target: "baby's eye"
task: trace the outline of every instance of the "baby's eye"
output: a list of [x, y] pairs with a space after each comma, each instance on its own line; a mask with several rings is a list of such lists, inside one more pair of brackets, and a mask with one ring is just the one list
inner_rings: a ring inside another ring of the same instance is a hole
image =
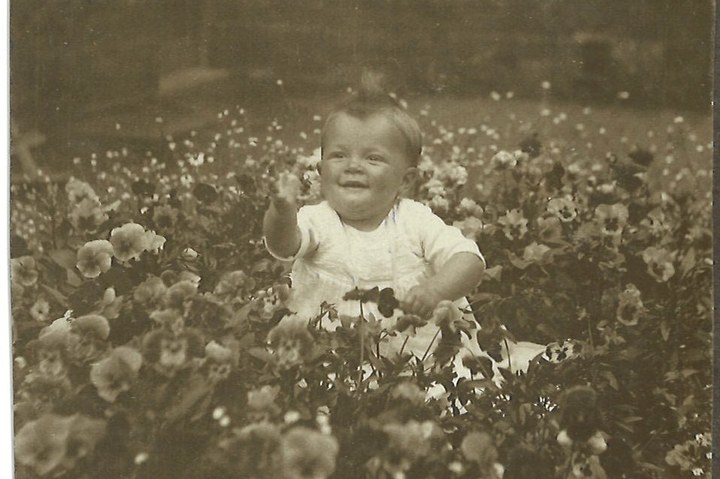
[[329, 159], [341, 159], [345, 157], [345, 155], [343, 152], [335, 151], [336, 152], [331, 152], [328, 156]]
[[378, 155], [371, 155], [367, 158], [369, 162], [376, 163], [380, 163], [384, 162], [384, 158]]

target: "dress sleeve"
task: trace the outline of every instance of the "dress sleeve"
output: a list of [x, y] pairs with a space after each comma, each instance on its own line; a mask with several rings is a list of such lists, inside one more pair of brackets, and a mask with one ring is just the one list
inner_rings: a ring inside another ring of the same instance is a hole
[[319, 228], [319, 221], [317, 207], [304, 206], [299, 209], [297, 216], [297, 221], [301, 239], [299, 249], [294, 255], [284, 257], [274, 253], [268, 246], [263, 236], [263, 241], [268, 252], [275, 258], [281, 261], [291, 261], [303, 257], [317, 249], [319, 245], [319, 238], [322, 228]]
[[424, 259], [429, 262], [435, 271], [442, 267], [453, 255], [463, 252], [471, 253], [479, 257], [485, 265], [485, 260], [476, 243], [470, 239], [466, 238], [459, 229], [446, 223], [426, 206], [414, 201], [411, 205], [411, 221], [420, 238]]

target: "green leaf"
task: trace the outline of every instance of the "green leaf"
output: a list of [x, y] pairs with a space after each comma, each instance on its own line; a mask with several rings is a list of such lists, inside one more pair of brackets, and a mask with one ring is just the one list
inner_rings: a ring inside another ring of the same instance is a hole
[[261, 360], [265, 362], [270, 362], [272, 359], [272, 355], [264, 348], [258, 347], [254, 347], [256, 348], [251, 348], [247, 350], [248, 354], [251, 356]]
[[67, 297], [57, 290], [51, 287], [44, 284], [39, 285], [51, 296], [58, 302], [62, 304], [62, 305], [66, 305], [67, 303]]
[[165, 416], [168, 421], [173, 422], [187, 415], [192, 412], [195, 412], [194, 417], [202, 413], [202, 408], [195, 408], [199, 404], [207, 404], [207, 401], [202, 401], [211, 393], [212, 389], [210, 385], [204, 377], [199, 375], [192, 375], [183, 391], [184, 393], [175, 404], [171, 405], [166, 411]]
[[608, 381], [609, 385], [615, 390], [619, 390], [619, 384], [616, 377], [615, 376], [612, 372], [608, 371], [604, 371], [602, 374]]
[[77, 260], [76, 253], [69, 249], [57, 249], [51, 251], [48, 253], [50, 257], [54, 262], [68, 270], [74, 270], [76, 266]]
[[696, 256], [694, 248], [690, 248], [684, 257], [679, 267], [680, 272], [682, 278], [685, 278], [689, 272], [694, 266], [696, 263]]
[[660, 325], [660, 329], [662, 337], [664, 341], [668, 341], [669, 338], [670, 328], [667, 322], [668, 321], [662, 321]]

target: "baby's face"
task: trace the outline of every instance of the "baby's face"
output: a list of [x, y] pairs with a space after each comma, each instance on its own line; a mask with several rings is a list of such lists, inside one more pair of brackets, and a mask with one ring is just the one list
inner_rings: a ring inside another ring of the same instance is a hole
[[341, 113], [327, 125], [324, 135], [321, 169], [321, 181], [323, 196], [347, 223], [360, 229], [371, 229], [380, 224], [392, 207], [399, 191], [409, 176], [411, 169], [407, 154], [406, 140], [394, 124], [381, 113], [362, 119]]

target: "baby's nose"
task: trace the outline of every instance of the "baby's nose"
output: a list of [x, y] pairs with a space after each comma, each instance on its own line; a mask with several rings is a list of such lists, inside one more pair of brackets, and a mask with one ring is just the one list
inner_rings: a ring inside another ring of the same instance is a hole
[[361, 160], [354, 156], [349, 158], [347, 163], [346, 166], [346, 170], [351, 171], [362, 171], [362, 168], [363, 164]]

